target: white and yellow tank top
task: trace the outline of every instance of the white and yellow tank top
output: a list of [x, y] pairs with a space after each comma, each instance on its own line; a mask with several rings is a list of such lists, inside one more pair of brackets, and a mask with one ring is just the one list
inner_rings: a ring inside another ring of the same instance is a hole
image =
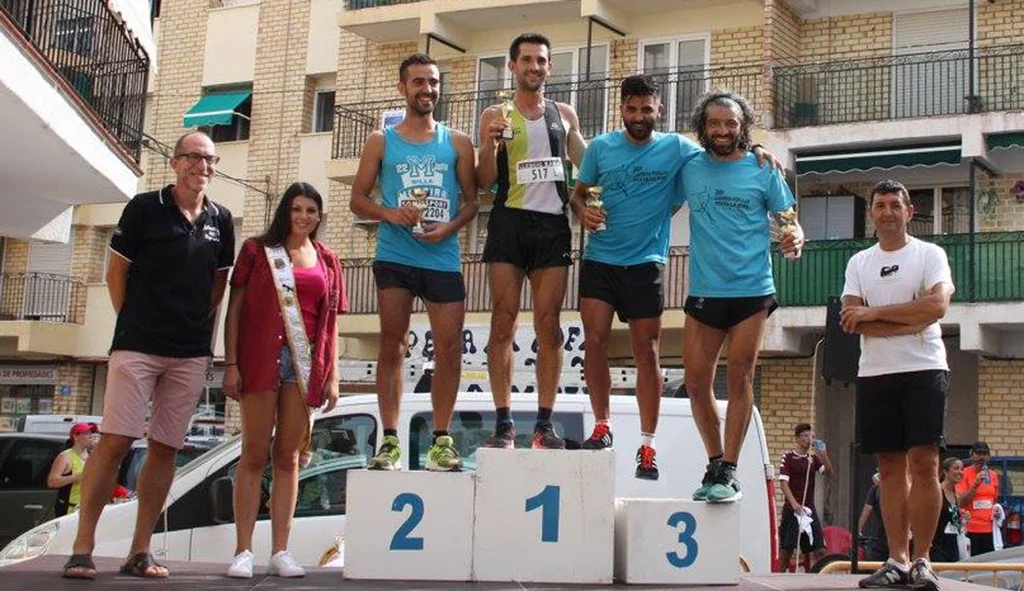
[[528, 120], [515, 108], [510, 117], [514, 134], [513, 139], [504, 141], [498, 151], [498, 189], [496, 197], [497, 204], [504, 207], [553, 214], [563, 214], [568, 200], [566, 165], [566, 131], [555, 101], [545, 100], [544, 116], [536, 120]]

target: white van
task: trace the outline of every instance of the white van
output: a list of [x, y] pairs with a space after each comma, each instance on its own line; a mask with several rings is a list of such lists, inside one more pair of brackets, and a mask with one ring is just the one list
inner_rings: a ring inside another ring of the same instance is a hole
[[102, 416], [84, 415], [54, 415], [27, 415], [22, 418], [19, 431], [29, 433], [60, 435], [67, 437], [72, 426], [77, 423], [91, 423], [99, 426], [102, 420]]
[[[344, 537], [347, 470], [363, 468], [374, 453], [381, 430], [375, 395], [343, 397], [333, 411], [316, 419], [312, 440], [314, 452], [310, 466], [300, 472], [298, 499], [290, 541], [292, 554], [304, 565], [316, 565], [323, 553]], [[235, 527], [232, 521], [232, 479], [239, 460], [241, 443], [236, 436], [177, 471], [168, 499], [168, 509], [158, 525], [152, 541], [153, 555], [165, 560], [231, 563], [235, 546]], [[614, 452], [566, 451], [570, 453], [616, 453], [616, 497], [688, 497], [699, 485], [707, 459], [686, 399], [663, 398], [657, 442], [660, 480], [653, 482], [634, 479], [634, 455], [639, 443], [639, 418], [635, 398], [613, 395], [611, 407], [616, 448]], [[760, 417], [755, 408], [739, 464], [743, 529], [742, 553], [754, 572], [769, 573], [775, 556], [773, 470]], [[485, 442], [494, 425], [493, 401], [488, 393], [461, 393], [450, 429], [469, 469], [475, 465], [475, 450]], [[77, 515], [69, 515], [38, 526], [12, 542], [0, 554], [0, 566], [46, 554], [69, 555], [77, 526]], [[399, 427], [404, 469], [423, 469], [432, 436], [432, 416], [429, 394], [407, 394], [404, 398]], [[124, 557], [128, 553], [136, 512], [136, 501], [106, 507], [97, 529], [95, 556]], [[560, 395], [553, 418], [557, 431], [578, 445], [591, 431], [594, 423], [588, 397], [581, 395]], [[515, 397], [512, 412], [521, 433], [516, 447], [528, 446], [537, 405], [535, 394]], [[270, 521], [263, 505], [254, 534], [254, 552], [258, 561], [267, 562], [270, 551]], [[269, 482], [269, 469], [264, 479], [264, 502]], [[718, 403], [724, 419], [725, 402]]]

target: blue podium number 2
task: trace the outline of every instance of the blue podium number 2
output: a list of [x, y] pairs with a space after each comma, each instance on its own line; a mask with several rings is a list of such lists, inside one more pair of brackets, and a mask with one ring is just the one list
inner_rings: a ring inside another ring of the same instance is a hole
[[686, 568], [693, 565], [698, 555], [698, 545], [694, 537], [696, 530], [696, 521], [693, 515], [688, 512], [676, 512], [671, 515], [668, 520], [668, 526], [674, 529], [678, 529], [681, 524], [682, 528], [678, 535], [678, 543], [684, 547], [685, 551], [682, 556], [676, 551], [666, 553], [667, 560], [673, 567], [680, 568]]
[[390, 550], [407, 550], [416, 551], [423, 550], [424, 542], [423, 537], [409, 537], [410, 533], [419, 525], [424, 513], [424, 502], [420, 496], [412, 493], [401, 493], [393, 500], [392, 511], [401, 513], [407, 505], [411, 507], [410, 515], [394, 534], [390, 544]]
[[525, 503], [525, 511], [529, 512], [541, 508], [541, 542], [557, 543], [559, 535], [560, 491], [560, 486], [548, 485], [538, 494], [527, 499]]

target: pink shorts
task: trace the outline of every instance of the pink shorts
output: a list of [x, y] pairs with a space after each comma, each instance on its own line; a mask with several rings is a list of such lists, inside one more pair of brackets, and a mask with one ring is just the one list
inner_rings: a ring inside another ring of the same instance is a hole
[[[101, 432], [135, 438], [145, 437], [176, 449], [181, 449], [192, 416], [195, 412], [204, 386], [209, 357], [173, 358], [130, 351], [118, 350], [112, 352], [109, 359]], [[147, 432], [146, 419], [150, 399], [152, 399], [152, 412]]]

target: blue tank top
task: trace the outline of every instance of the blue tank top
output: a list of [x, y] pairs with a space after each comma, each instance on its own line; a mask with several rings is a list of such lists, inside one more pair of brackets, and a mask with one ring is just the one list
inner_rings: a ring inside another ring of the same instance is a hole
[[[425, 143], [416, 143], [405, 140], [392, 126], [384, 129], [385, 149], [380, 174], [383, 206], [393, 208], [411, 201], [411, 190], [419, 188], [426, 189], [428, 197], [424, 217], [424, 224], [449, 221], [457, 215], [460, 189], [457, 179], [457, 155], [449, 128], [437, 123], [433, 140]], [[382, 222], [379, 227], [376, 260], [401, 264], [439, 271], [457, 272], [461, 270], [461, 252], [457, 234], [453, 234], [440, 243], [434, 244], [427, 243], [413, 236], [409, 227]]]

